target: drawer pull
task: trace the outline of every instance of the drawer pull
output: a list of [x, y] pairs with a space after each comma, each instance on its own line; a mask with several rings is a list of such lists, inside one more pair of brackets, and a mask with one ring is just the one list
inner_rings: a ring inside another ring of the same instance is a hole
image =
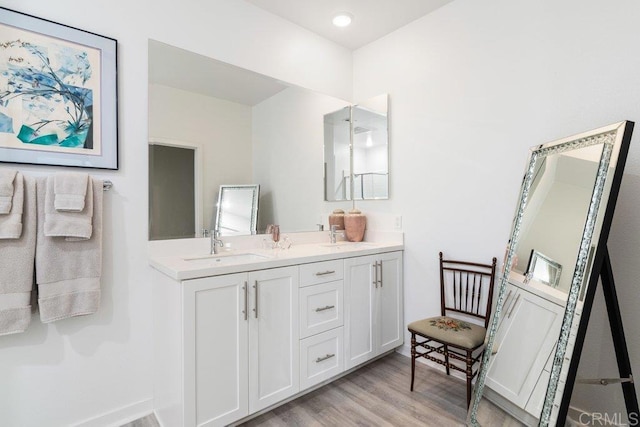
[[316, 363], [320, 363], [321, 362], [329, 359], [335, 357], [335, 354], [326, 354], [326, 356], [322, 357], [318, 357], [315, 361]]
[[332, 270], [326, 270], [328, 271], [320, 272], [315, 273], [316, 276], [322, 276], [326, 275], [335, 274], [336, 272], [335, 270], [331, 271]]
[[326, 305], [328, 306], [317, 308], [315, 310], [316, 312], [320, 312], [328, 310], [335, 308], [335, 305]]

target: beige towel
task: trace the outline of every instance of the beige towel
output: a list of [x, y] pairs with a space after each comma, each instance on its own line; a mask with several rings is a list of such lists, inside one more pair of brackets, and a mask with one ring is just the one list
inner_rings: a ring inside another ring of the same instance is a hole
[[38, 300], [41, 322], [46, 323], [70, 317], [90, 314], [98, 311], [100, 300], [100, 281], [102, 266], [102, 214], [103, 184], [101, 180], [91, 179], [91, 187], [93, 211], [93, 231], [90, 239], [79, 241], [68, 241], [63, 237], [50, 237], [45, 235], [45, 202], [48, 185], [47, 178], [37, 178], [38, 219], [36, 257], [36, 279], [38, 290]]
[[[73, 212], [57, 211], [55, 208], [55, 177], [50, 176], [46, 178], [46, 191], [44, 203], [44, 235], [50, 237], [61, 236], [70, 241], [77, 240], [85, 240], [91, 238], [93, 227], [92, 222], [93, 210], [93, 189], [91, 184], [92, 180], [89, 180], [89, 185], [86, 192], [86, 202], [84, 202], [84, 209], [80, 212]], [[102, 188], [99, 192], [102, 193]]]
[[85, 197], [87, 192], [89, 181], [89, 176], [85, 173], [57, 173], [54, 177], [54, 191], [55, 195], [54, 204], [56, 211], [82, 212], [85, 206]]
[[23, 226], [22, 222], [23, 220], [22, 215], [24, 210], [23, 203], [25, 193], [24, 186], [24, 179], [22, 174], [18, 172], [16, 175], [13, 186], [14, 187], [13, 198], [11, 205], [11, 209], [9, 213], [5, 215], [0, 215], [0, 239], [17, 239], [21, 237]]
[[12, 205], [12, 200], [14, 192], [14, 181], [17, 171], [15, 170], [6, 170], [2, 169], [4, 170], [0, 170], [0, 214], [7, 214], [10, 212]]
[[0, 335], [4, 335], [26, 331], [31, 319], [31, 293], [33, 285], [35, 246], [36, 248], [36, 187], [34, 178], [19, 176], [19, 180], [24, 182], [24, 215], [22, 219], [23, 231], [19, 239], [0, 240]]

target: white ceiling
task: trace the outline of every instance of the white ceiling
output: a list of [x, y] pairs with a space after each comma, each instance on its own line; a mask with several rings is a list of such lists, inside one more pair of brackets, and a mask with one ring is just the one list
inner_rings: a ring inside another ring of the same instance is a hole
[[[265, 10], [292, 22], [350, 49], [354, 50], [376, 40], [454, 0], [244, 0]], [[333, 26], [332, 21], [333, 16], [339, 12], [348, 12], [354, 16], [353, 21], [349, 27], [341, 28]]]
[[[453, 0], [244, 0], [303, 27], [350, 49], [355, 49], [371, 42], [427, 14]], [[226, 100], [252, 106], [257, 104], [286, 88], [285, 84], [274, 79], [200, 55], [150, 39], [149, 44], [149, 82]], [[355, 18], [348, 28], [337, 28], [332, 25], [331, 20], [335, 13], [341, 11], [350, 12]], [[184, 73], [183, 69], [189, 69], [190, 73]], [[175, 64], [181, 64], [179, 68]]]

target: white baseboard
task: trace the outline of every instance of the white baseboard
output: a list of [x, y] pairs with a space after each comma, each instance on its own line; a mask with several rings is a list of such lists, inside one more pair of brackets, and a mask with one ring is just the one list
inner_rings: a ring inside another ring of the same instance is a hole
[[103, 414], [91, 418], [72, 425], [74, 427], [118, 427], [153, 413], [153, 399], [148, 399], [146, 400], [140, 401]]

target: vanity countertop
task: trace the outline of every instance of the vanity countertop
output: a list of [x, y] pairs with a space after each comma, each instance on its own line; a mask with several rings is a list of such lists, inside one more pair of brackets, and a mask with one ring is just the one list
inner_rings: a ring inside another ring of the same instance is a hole
[[[187, 249], [184, 245], [175, 245], [175, 250], [156, 250], [150, 249], [149, 261], [151, 266], [175, 280], [182, 280], [259, 270], [323, 261], [395, 251], [405, 249], [401, 239], [392, 239], [388, 241], [338, 242], [334, 244], [324, 241], [299, 244], [295, 244], [288, 249], [275, 249], [237, 248], [225, 250], [218, 254], [210, 255], [208, 248], [200, 242], [192, 248]], [[206, 239], [191, 239], [201, 241]]]
[[568, 296], [566, 292], [556, 289], [534, 279], [529, 280], [528, 283], [525, 279], [525, 276], [519, 273], [512, 271], [509, 278], [509, 282], [514, 285], [558, 305], [564, 306], [566, 305]]

